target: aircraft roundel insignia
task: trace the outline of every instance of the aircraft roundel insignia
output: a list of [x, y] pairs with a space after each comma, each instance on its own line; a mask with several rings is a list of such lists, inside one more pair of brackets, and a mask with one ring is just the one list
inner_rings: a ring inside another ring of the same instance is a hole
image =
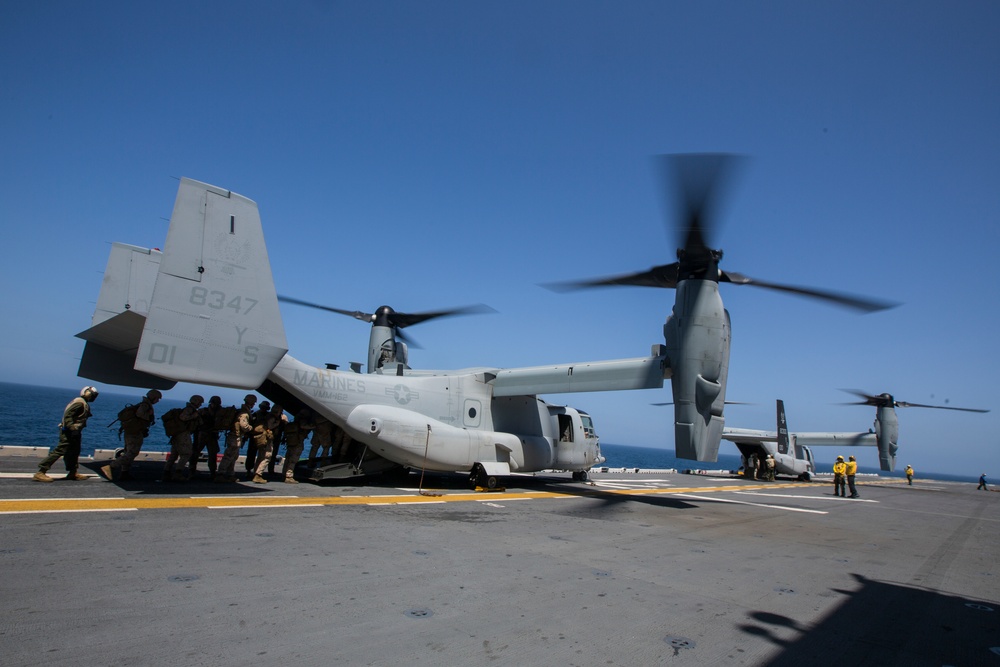
[[397, 403], [404, 405], [408, 403], [419, 396], [419, 393], [412, 391], [404, 385], [399, 384], [390, 389], [386, 388], [386, 394], [393, 395]]

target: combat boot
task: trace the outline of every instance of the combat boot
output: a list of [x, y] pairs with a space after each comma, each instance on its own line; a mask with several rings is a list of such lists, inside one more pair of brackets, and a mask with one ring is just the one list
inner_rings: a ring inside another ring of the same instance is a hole
[[252, 480], [255, 483], [261, 484], [265, 484], [268, 483], [267, 479], [258, 474], [255, 474]]
[[81, 474], [75, 471], [66, 474], [64, 478], [65, 480], [74, 481], [82, 481], [87, 479], [90, 477], [87, 475]]
[[101, 472], [106, 479], [110, 481], [114, 481], [114, 470], [110, 464], [103, 466], [100, 469]]
[[284, 480], [285, 483], [296, 484], [300, 483], [292, 477], [286, 477]]
[[35, 473], [33, 477], [33, 481], [42, 482], [53, 482], [54, 480], [53, 478], [47, 475], [46, 471], [39, 470], [39, 471]]

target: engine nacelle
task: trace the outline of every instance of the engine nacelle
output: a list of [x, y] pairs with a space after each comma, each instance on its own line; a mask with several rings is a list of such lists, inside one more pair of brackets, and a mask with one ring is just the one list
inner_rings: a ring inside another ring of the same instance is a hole
[[898, 449], [898, 419], [893, 406], [881, 406], [877, 408], [874, 426], [880, 462], [880, 466], [883, 471], [893, 471], [895, 466], [895, 459]]
[[723, 306], [716, 281], [689, 279], [678, 283], [674, 309], [664, 326], [664, 335], [672, 373], [671, 380], [674, 406], [675, 451], [676, 457], [703, 461], [716, 461], [724, 424], [723, 412], [727, 382], [731, 332], [729, 315]]

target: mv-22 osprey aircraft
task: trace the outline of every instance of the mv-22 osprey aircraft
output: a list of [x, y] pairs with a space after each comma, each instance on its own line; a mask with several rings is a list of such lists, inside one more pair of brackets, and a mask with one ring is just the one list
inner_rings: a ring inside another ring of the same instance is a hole
[[777, 431], [765, 431], [737, 428], [724, 427], [722, 438], [735, 443], [740, 451], [745, 471], [760, 470], [763, 460], [769, 455], [775, 459], [775, 474], [796, 477], [807, 482], [815, 472], [815, 464], [810, 447], [822, 446], [852, 447], [869, 446], [878, 448], [881, 471], [893, 471], [898, 450], [898, 420], [895, 407], [918, 407], [984, 413], [990, 410], [912, 403], [895, 400], [891, 394], [870, 395], [856, 390], [845, 390], [865, 399], [850, 405], [864, 405], [877, 407], [873, 429], [866, 432], [792, 432], [788, 430], [783, 401], [777, 399]]
[[373, 363], [374, 346], [387, 350], [380, 340], [398, 328], [374, 316], [368, 374], [311, 366], [289, 355], [257, 204], [234, 192], [185, 178], [181, 179], [163, 252], [122, 244], [114, 244], [91, 328], [77, 335], [87, 341], [78, 374], [95, 381], [128, 386], [168, 388], [178, 381], [258, 391], [292, 412], [304, 406], [330, 421], [357, 445], [361, 452], [337, 473], [342, 476], [371, 473], [391, 465], [431, 471], [468, 472], [472, 486], [491, 487], [510, 472], [570, 471], [576, 480], [585, 480], [588, 469], [604, 461], [591, 418], [580, 410], [546, 403], [539, 394], [659, 388], [669, 377], [673, 393], [675, 452], [680, 458], [715, 462], [721, 438], [730, 343], [730, 319], [719, 294], [719, 282], [760, 286], [811, 296], [866, 311], [880, 310], [889, 304], [827, 292], [765, 283], [718, 268], [722, 253], [707, 246], [709, 196], [729, 160], [724, 156], [678, 156], [663, 161], [676, 169], [684, 240], [676, 262], [632, 275], [569, 284], [574, 288], [610, 285], [639, 285], [676, 288], [675, 306], [663, 326], [664, 344], [655, 344], [647, 357], [517, 368], [480, 367], [449, 371], [415, 370], [391, 355]]

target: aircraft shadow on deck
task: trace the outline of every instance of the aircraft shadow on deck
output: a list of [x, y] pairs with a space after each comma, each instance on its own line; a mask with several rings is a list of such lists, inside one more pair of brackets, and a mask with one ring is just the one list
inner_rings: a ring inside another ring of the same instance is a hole
[[760, 611], [748, 612], [748, 622], [737, 627], [747, 634], [770, 641], [782, 651], [767, 663], [771, 667], [809, 665], [901, 665], [984, 664], [998, 658], [990, 652], [1000, 631], [1000, 611], [996, 604], [895, 583], [874, 580], [852, 573], [859, 586], [855, 591], [833, 589], [838, 594], [846, 596], [845, 600], [822, 619], [808, 626], [782, 614]]

